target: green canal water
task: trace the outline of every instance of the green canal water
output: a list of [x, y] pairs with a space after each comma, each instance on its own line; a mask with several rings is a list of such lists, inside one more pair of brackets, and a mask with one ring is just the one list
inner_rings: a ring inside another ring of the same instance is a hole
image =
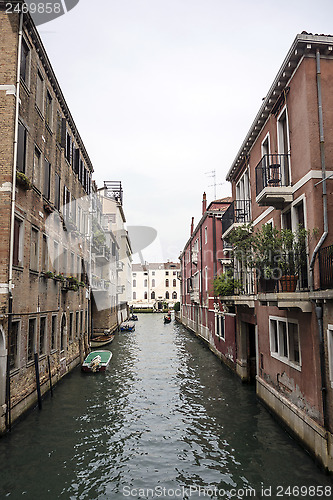
[[134, 333], [118, 333], [110, 348], [113, 353], [109, 372], [96, 374], [84, 374], [77, 368], [55, 388], [54, 397], [44, 400], [42, 411], [34, 410], [7, 435], [0, 440], [0, 499], [62, 499], [194, 498], [332, 498], [332, 481], [315, 464], [312, 460], [257, 401], [253, 387], [245, 386], [194, 336], [175, 322], [163, 325], [163, 315], [141, 314]]

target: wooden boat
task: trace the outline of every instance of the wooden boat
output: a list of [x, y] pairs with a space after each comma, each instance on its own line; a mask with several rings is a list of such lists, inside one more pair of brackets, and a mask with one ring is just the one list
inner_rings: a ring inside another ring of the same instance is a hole
[[96, 373], [94, 372], [105, 371], [110, 362], [112, 355], [111, 351], [103, 351], [100, 350], [96, 351], [92, 351], [85, 359], [81, 367], [82, 371]]
[[171, 321], [171, 316], [164, 316], [164, 323], [170, 323]]
[[101, 335], [91, 339], [90, 343], [91, 347], [101, 347], [107, 345], [113, 341], [114, 337], [114, 335]]
[[125, 332], [131, 332], [135, 330], [135, 324], [132, 322], [126, 321], [128, 322], [123, 322], [120, 326], [120, 331]]

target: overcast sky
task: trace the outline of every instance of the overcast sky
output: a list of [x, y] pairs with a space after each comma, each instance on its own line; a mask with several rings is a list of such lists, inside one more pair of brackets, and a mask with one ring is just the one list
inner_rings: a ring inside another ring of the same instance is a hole
[[202, 195], [206, 190], [208, 202], [214, 199], [213, 177], [209, 177], [215, 169], [217, 198], [230, 195], [230, 186], [225, 182], [225, 177], [258, 110], [296, 35], [304, 30], [313, 33], [333, 34], [333, 0], [281, 0], [277, 2], [260, 0], [80, 0], [78, 6], [61, 18], [40, 26], [39, 31], [67, 102], [95, 169], [94, 177], [100, 187], [104, 180], [121, 180], [124, 188], [124, 207], [128, 225], [148, 225], [158, 230], [158, 240], [142, 253], [147, 261], [177, 260], [190, 234], [191, 217], [195, 216], [195, 224], [200, 220]]

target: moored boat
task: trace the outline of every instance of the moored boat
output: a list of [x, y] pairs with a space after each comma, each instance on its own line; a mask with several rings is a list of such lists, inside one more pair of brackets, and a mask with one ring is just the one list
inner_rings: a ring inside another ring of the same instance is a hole
[[99, 351], [91, 351], [85, 359], [81, 367], [82, 371], [89, 372], [93, 372], [93, 373], [101, 371], [105, 371], [109, 364], [111, 359], [112, 355], [111, 351], [103, 351], [97, 350]]
[[91, 347], [101, 347], [107, 345], [113, 341], [114, 337], [114, 335], [101, 335], [91, 339], [90, 343]]
[[138, 316], [134, 314], [132, 314], [129, 319], [129, 321], [138, 321]]
[[164, 323], [170, 323], [171, 321], [171, 317], [169, 314], [168, 316], [164, 316]]
[[131, 332], [135, 330], [135, 324], [132, 322], [126, 321], [128, 322], [123, 322], [120, 326], [120, 331], [125, 332]]

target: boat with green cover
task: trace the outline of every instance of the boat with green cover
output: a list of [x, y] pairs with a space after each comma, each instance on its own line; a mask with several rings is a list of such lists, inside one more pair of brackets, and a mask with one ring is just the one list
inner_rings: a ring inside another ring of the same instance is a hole
[[92, 351], [85, 359], [81, 367], [82, 371], [97, 373], [95, 372], [105, 371], [110, 362], [112, 355], [111, 351], [103, 351], [97, 350], [99, 351]]

